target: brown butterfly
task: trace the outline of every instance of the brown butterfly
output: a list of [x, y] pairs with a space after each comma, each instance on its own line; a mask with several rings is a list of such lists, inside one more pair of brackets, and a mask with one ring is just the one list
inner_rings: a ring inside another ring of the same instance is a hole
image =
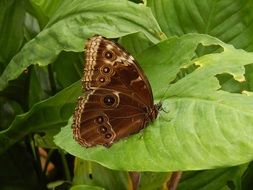
[[138, 132], [157, 117], [158, 111], [161, 106], [160, 104], [154, 105], [153, 96], [151, 88], [147, 78], [138, 64], [129, 53], [117, 44], [101, 36], [95, 35], [86, 44], [86, 63], [84, 71], [84, 76], [82, 80], [82, 84], [84, 92], [83, 96], [79, 97], [78, 104], [75, 111], [72, 128], [75, 140], [85, 147], [91, 147], [97, 145], [109, 146], [118, 140]]

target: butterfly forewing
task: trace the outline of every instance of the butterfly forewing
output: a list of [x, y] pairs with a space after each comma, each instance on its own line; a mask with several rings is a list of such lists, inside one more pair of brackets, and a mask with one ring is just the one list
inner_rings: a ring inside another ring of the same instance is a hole
[[153, 97], [150, 85], [145, 75], [138, 64], [130, 54], [117, 44], [101, 36], [94, 36], [86, 43], [86, 63], [84, 71], [84, 76], [82, 81], [84, 92], [84, 96], [80, 98], [74, 116], [73, 129], [74, 137], [82, 146], [89, 147], [101, 144], [99, 145], [109, 146], [116, 141], [139, 131], [147, 125], [147, 123], [154, 119], [157, 114], [157, 110], [153, 103]]

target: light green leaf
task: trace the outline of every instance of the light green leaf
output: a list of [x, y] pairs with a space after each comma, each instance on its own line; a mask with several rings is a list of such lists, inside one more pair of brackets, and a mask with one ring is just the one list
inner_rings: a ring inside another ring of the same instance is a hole
[[150, 9], [141, 4], [137, 4], [124, 0], [113, 0], [109, 1], [103, 0], [94, 1], [84, 0], [76, 0], [72, 1], [65, 1], [57, 11], [43, 31], [38, 34], [33, 40], [29, 41], [17, 55], [10, 62], [0, 77], [0, 90], [4, 89], [10, 80], [16, 79], [28, 66], [35, 64], [42, 66], [48, 65], [55, 60], [58, 54], [62, 51], [70, 51], [79, 52], [83, 51], [84, 43], [88, 37], [90, 37], [95, 34], [101, 34], [108, 37], [118, 37], [132, 33], [138, 32], [142, 32], [152, 41], [157, 43], [160, 39], [160, 29], [152, 14]]
[[[148, 65], [145, 58], [143, 68], [150, 80], [155, 98], [158, 102], [163, 96], [163, 107], [164, 111], [160, 111], [158, 118], [140, 133], [131, 136], [116, 143], [112, 147], [108, 148], [100, 146], [86, 149], [73, 140], [71, 126], [72, 121], [56, 136], [55, 140], [56, 144], [68, 152], [83, 159], [95, 161], [107, 167], [114, 169], [137, 171], [172, 171], [206, 169], [236, 165], [253, 160], [253, 100], [252, 93], [248, 92], [238, 93], [231, 93], [220, 90], [219, 82], [215, 76], [222, 73], [229, 73], [238, 81], [244, 81], [244, 65], [253, 63], [253, 54], [235, 48], [207, 35], [184, 35], [179, 38], [172, 38], [160, 43], [144, 52], [139, 58], [152, 56], [146, 53], [156, 52], [154, 57]], [[200, 42], [203, 46], [218, 45], [224, 50], [219, 53], [207, 54], [198, 58], [194, 53]], [[174, 80], [179, 70], [191, 65], [197, 65], [196, 69], [174, 82]], [[142, 59], [138, 60], [142, 64]], [[186, 46], [188, 51], [184, 50]]]

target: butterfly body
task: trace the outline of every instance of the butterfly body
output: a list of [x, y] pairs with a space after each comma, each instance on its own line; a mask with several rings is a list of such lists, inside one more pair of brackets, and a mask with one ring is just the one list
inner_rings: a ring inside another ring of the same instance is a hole
[[86, 62], [82, 84], [84, 92], [83, 96], [79, 98], [77, 107], [74, 116], [74, 121], [72, 126], [74, 137], [80, 144], [86, 147], [91, 147], [97, 145], [109, 146], [118, 140], [138, 132], [157, 117], [159, 106], [153, 104], [153, 97], [150, 85], [144, 73], [138, 64], [130, 54], [117, 44], [101, 36], [94, 36], [86, 43]]

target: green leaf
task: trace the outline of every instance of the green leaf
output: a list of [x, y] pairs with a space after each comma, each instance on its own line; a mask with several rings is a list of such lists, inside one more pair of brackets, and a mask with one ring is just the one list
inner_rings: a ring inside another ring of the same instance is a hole
[[114, 190], [122, 189], [120, 190], [128, 189], [128, 176], [127, 172], [111, 170], [100, 165], [96, 163], [87, 161], [84, 161], [80, 159], [76, 158], [75, 165], [73, 184], [77, 185], [78, 184], [83, 184], [97, 186], [102, 187], [106, 189]]
[[140, 183], [138, 189], [141, 190], [160, 190], [170, 177], [170, 173], [162, 172], [141, 172], [141, 176]]
[[65, 52], [61, 52], [57, 59], [52, 65], [52, 71], [54, 72], [55, 78], [57, 82], [61, 87], [65, 88], [69, 86], [73, 83], [80, 79], [82, 77], [83, 73], [84, 57], [84, 53]]
[[[18, 1], [12, 0], [8, 0], [10, 1], [0, 1], [0, 5], [1, 9], [0, 14], [0, 35], [1, 33], [0, 41], [0, 45], [1, 49], [0, 54], [0, 64], [3, 64], [3, 66], [7, 66], [6, 65], [10, 60], [17, 52], [21, 46], [22, 45], [23, 37], [23, 21], [25, 14], [24, 3], [22, 0]], [[0, 70], [2, 73], [2, 67]]]
[[184, 173], [180, 181], [178, 188], [178, 190], [186, 190], [184, 189], [191, 190], [219, 190], [224, 188], [225, 189], [242, 189], [241, 186], [241, 179], [244, 173], [247, 168], [248, 167], [244, 165], [242, 166], [238, 166], [229, 168], [225, 168], [213, 170], [200, 171], [194, 172], [188, 172]]
[[253, 65], [250, 65], [246, 66], [246, 71], [245, 76], [248, 83], [248, 88], [246, 88], [250, 91], [253, 91]]
[[[71, 126], [72, 121], [65, 127], [61, 131], [55, 138], [56, 144], [68, 152], [85, 160], [91, 160], [113, 169], [136, 171], [176, 171], [206, 169], [236, 165], [248, 162], [253, 159], [253, 144], [251, 143], [253, 140], [253, 100], [252, 93], [248, 92], [238, 93], [231, 93], [221, 90], [216, 75], [223, 73], [229, 73], [238, 81], [244, 81], [244, 65], [253, 63], [253, 54], [235, 48], [220, 41], [215, 38], [205, 35], [192, 34], [183, 36], [179, 38], [171, 38], [154, 46], [143, 52], [139, 60], [151, 83], [154, 95], [157, 101], [163, 100], [163, 111], [161, 110], [157, 119], [140, 133], [131, 136], [116, 143], [112, 147], [108, 148], [100, 146], [86, 149], [73, 140]], [[200, 43], [204, 46], [217, 45], [224, 49], [219, 53], [207, 54], [197, 58], [194, 53]], [[195, 65], [196, 69], [175, 81], [174, 80], [179, 70], [191, 65]], [[148, 62], [145, 57], [151, 58], [153, 54], [155, 57]], [[143, 58], [144, 62], [140, 59]]]
[[123, 49], [127, 49], [130, 54], [135, 57], [135, 56], [139, 54], [149, 47], [155, 45], [142, 33], [134, 33], [129, 35], [121, 37], [118, 42], [125, 48]]
[[147, 4], [152, 10], [152, 11], [163, 31], [167, 36], [176, 35], [180, 36], [187, 33], [195, 33], [208, 34], [218, 38], [225, 42], [235, 45], [238, 48], [243, 48], [249, 51], [253, 51], [252, 35], [253, 31], [253, 16], [252, 11], [253, 2], [246, 0], [229, 0], [223, 1], [201, 0], [182, 1], [174, 0], [147, 0]]
[[248, 164], [248, 167], [243, 176], [241, 179], [242, 189], [250, 189], [252, 187], [253, 183], [252, 178], [253, 180], [253, 162], [252, 162]]
[[29, 108], [30, 108], [36, 103], [49, 97], [51, 91], [51, 87], [47, 68], [43, 68], [35, 66], [30, 71], [29, 95]]
[[244, 90], [250, 90], [247, 88], [247, 84], [245, 82], [241, 82], [234, 80], [233, 76], [229, 74], [221, 74], [216, 76], [219, 81], [222, 90], [230, 92], [239, 93], [243, 91]]
[[64, 1], [43, 31], [38, 34], [33, 40], [29, 41], [17, 55], [13, 58], [4, 71], [0, 78], [0, 90], [4, 89], [10, 80], [17, 78], [28, 66], [35, 64], [42, 66], [48, 65], [55, 60], [58, 54], [62, 51], [70, 51], [79, 52], [83, 51], [83, 45], [87, 38], [92, 36], [94, 34], [101, 34], [107, 37], [118, 37], [132, 33], [138, 32], [142, 32], [152, 41], [157, 43], [160, 39], [160, 29], [152, 14], [150, 9], [141, 4], [137, 4], [123, 0], [113, 0], [109, 1], [103, 0], [94, 1], [84, 0], [76, 0], [72, 1]]
[[83, 185], [76, 185], [72, 187], [71, 186], [70, 190], [106, 190], [104, 188], [95, 186]]
[[45, 28], [44, 27], [48, 22], [49, 18], [54, 14], [63, 1], [61, 0], [49, 0], [51, 1], [45, 0], [27, 0], [26, 3], [27, 11], [34, 16], [35, 16], [40, 24], [41, 28]]
[[1, 123], [0, 130], [3, 130], [8, 128], [8, 127], [11, 123], [15, 117], [17, 115], [22, 113], [22, 110], [19, 104], [16, 102], [12, 100], [10, 100], [6, 98], [0, 97], [0, 119]]

